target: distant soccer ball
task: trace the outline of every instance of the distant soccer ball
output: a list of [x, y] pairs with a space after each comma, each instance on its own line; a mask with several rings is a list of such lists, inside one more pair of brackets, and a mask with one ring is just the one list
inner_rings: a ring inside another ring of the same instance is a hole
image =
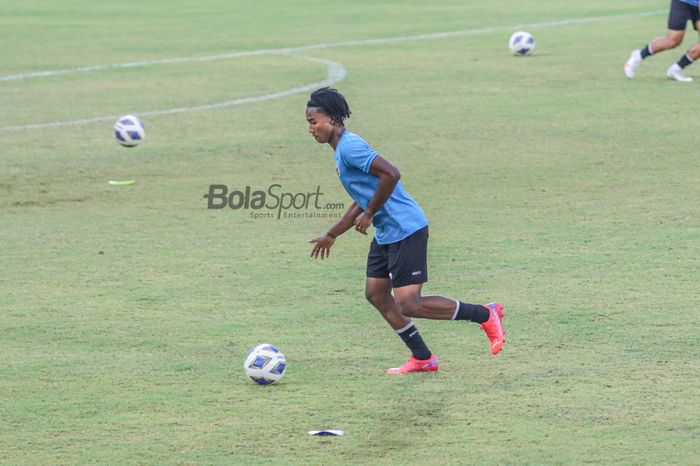
[[284, 355], [276, 346], [269, 344], [261, 344], [249, 350], [244, 363], [244, 368], [247, 376], [255, 382], [262, 385], [266, 385], [271, 384], [279, 380], [283, 377], [287, 363]]
[[518, 56], [525, 56], [531, 54], [534, 50], [536, 45], [534, 37], [529, 32], [519, 31], [512, 34], [509, 40], [509, 49], [512, 54]]
[[123, 146], [128, 147], [133, 147], [141, 143], [146, 137], [144, 126], [140, 119], [132, 115], [127, 115], [118, 119], [114, 126], [114, 130], [116, 141]]

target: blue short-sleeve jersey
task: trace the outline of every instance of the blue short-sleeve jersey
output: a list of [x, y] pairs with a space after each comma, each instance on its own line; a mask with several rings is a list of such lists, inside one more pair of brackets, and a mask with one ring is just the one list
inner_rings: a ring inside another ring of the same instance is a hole
[[698, 7], [699, 2], [697, 1], [699, 0], [679, 0], [683, 3], [685, 3], [695, 7]]
[[[374, 159], [378, 155], [363, 138], [345, 129], [337, 145], [335, 151], [335, 162], [340, 181], [350, 196], [362, 209], [366, 208], [376, 191], [380, 179], [370, 173], [370, 168]], [[428, 225], [428, 220], [419, 205], [404, 189], [400, 180], [390, 196], [382, 207], [374, 214], [372, 222], [376, 230], [375, 238], [378, 244], [388, 244], [400, 241], [422, 228]]]

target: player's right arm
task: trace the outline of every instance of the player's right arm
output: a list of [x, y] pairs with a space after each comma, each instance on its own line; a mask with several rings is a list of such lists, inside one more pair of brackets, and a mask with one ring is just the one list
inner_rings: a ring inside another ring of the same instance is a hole
[[349, 208], [341, 218], [323, 235], [314, 239], [308, 241], [314, 245], [311, 253], [311, 257], [316, 258], [321, 254], [321, 259], [329, 257], [330, 249], [334, 243], [336, 238], [354, 226], [355, 220], [363, 211], [359, 205], [353, 201]]

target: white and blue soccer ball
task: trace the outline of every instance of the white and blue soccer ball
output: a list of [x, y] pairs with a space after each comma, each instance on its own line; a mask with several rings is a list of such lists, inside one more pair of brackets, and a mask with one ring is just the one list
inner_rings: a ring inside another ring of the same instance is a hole
[[247, 376], [256, 383], [263, 385], [271, 384], [281, 379], [285, 372], [287, 364], [285, 356], [278, 348], [271, 344], [264, 343], [250, 349], [244, 363], [244, 368]]
[[512, 34], [509, 40], [509, 49], [512, 54], [518, 56], [525, 56], [529, 55], [534, 51], [536, 44], [534, 37], [530, 33], [523, 31], [519, 31]]
[[141, 143], [145, 139], [146, 135], [144, 125], [140, 119], [132, 115], [127, 115], [118, 119], [114, 126], [114, 132], [116, 141], [124, 147], [133, 147]]

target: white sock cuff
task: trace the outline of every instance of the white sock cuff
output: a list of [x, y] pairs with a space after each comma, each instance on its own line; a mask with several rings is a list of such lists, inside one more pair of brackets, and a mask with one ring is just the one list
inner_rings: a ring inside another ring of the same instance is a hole
[[647, 47], [651, 56], [652, 54], [653, 56], [654, 52], [652, 46], [652, 42], [650, 42]]
[[414, 325], [413, 321], [411, 319], [408, 324], [404, 327], [394, 331], [398, 334], [400, 334], [404, 332]]
[[460, 304], [458, 300], [455, 300], [456, 306], [455, 305], [455, 310], [451, 319], [451, 320], [455, 320], [457, 316]]
[[685, 56], [689, 62], [690, 61], [692, 63], [695, 61], [686, 53]]

